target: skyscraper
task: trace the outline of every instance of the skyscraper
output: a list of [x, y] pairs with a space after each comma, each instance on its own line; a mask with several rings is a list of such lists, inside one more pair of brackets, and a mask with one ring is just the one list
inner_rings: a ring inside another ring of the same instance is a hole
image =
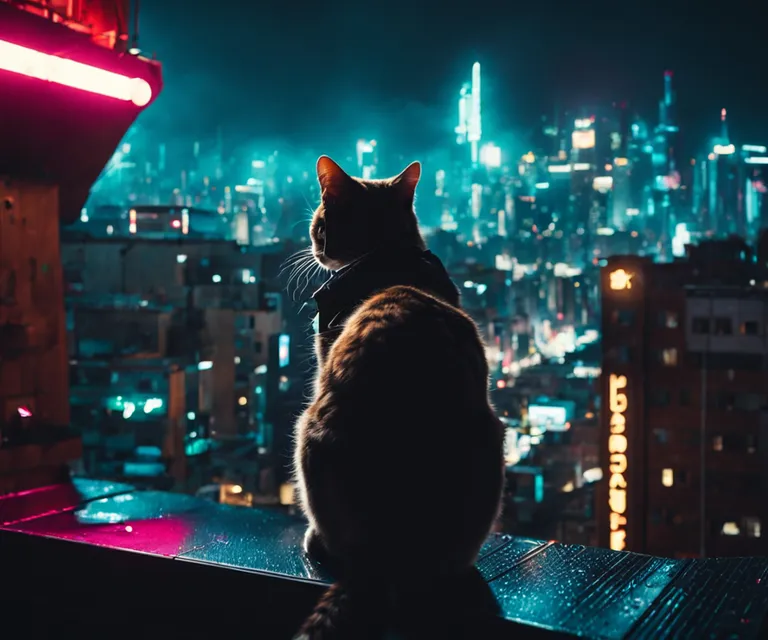
[[472, 69], [471, 83], [465, 83], [460, 92], [458, 109], [459, 121], [455, 131], [457, 135], [457, 143], [461, 145], [470, 143], [471, 160], [474, 166], [479, 162], [479, 144], [482, 138], [481, 107], [481, 68], [479, 62], [475, 62]]

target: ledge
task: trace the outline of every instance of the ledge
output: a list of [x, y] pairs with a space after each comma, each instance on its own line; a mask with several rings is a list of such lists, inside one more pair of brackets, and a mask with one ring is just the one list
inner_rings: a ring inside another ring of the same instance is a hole
[[[223, 506], [180, 494], [136, 490], [129, 485], [79, 480], [70, 485], [58, 485], [0, 498], [0, 556], [4, 562], [0, 593], [5, 609], [28, 621], [29, 604], [39, 613], [36, 624], [53, 624], [60, 635], [69, 622], [78, 637], [103, 636], [105, 625], [134, 630], [144, 637], [156, 637], [172, 631], [174, 638], [184, 630], [198, 636], [203, 630], [245, 632], [262, 637], [290, 637], [330, 579], [322, 568], [308, 561], [300, 550], [303, 522], [278, 512]], [[500, 615], [471, 618], [472, 627], [499, 630], [502, 636], [524, 632], [524, 637], [655, 638], [662, 636], [760, 638], [768, 633], [768, 558], [675, 560], [505, 536], [492, 536], [484, 547], [476, 567], [499, 604]], [[455, 626], [461, 604], [444, 599], [438, 610]], [[484, 629], [477, 637], [488, 637]]]

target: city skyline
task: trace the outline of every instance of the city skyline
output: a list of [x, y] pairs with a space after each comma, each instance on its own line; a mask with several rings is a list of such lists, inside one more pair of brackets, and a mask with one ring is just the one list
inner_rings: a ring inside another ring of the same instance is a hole
[[[674, 3], [660, 16], [637, 10], [629, 19], [611, 12], [595, 14], [561, 6], [551, 8], [557, 20], [532, 7], [509, 9], [473, 5], [473, 11], [453, 15], [421, 4], [407, 9], [391, 3], [388, 11], [366, 13], [363, 8], [341, 4], [313, 14], [312, 24], [292, 24], [286, 10], [275, 6], [236, 9], [218, 8], [221, 26], [209, 26], [208, 9], [201, 3], [185, 3], [183, 8], [167, 3], [143, 11], [140, 46], [162, 59], [167, 72], [165, 93], [143, 117], [180, 129], [194, 129], [204, 121], [223, 121], [246, 136], [310, 140], [323, 147], [339, 136], [384, 136], [374, 129], [388, 122], [394, 131], [415, 120], [418, 142], [426, 147], [438, 140], [454, 117], [448, 105], [467, 68], [476, 60], [483, 64], [488, 103], [498, 105], [499, 113], [486, 112], [487, 122], [501, 130], [524, 128], [557, 108], [624, 100], [644, 114], [653, 111], [663, 70], [674, 69], [681, 99], [681, 117], [695, 137], [708, 130], [712, 115], [724, 106], [731, 112], [735, 137], [768, 137], [767, 125], [761, 113], [764, 90], [753, 82], [760, 70], [760, 42], [747, 13], [734, 2], [717, 12], [702, 10], [695, 15], [696, 28], [690, 28], [691, 16]], [[166, 19], [177, 9], [185, 15], [184, 23]], [[386, 38], [387, 28], [399, 30], [396, 44]], [[322, 56], [320, 69], [312, 63]]]
[[[741, 489], [763, 482], [742, 473], [747, 462], [760, 472], [762, 387], [752, 372], [766, 370], [765, 311], [753, 304], [764, 295], [768, 247], [765, 171], [768, 149], [759, 136], [745, 138], [731, 127], [740, 115], [729, 103], [696, 107], [709, 118], [705, 135], [695, 132], [683, 106], [695, 96], [668, 68], [656, 77], [640, 120], [626, 104], [592, 96], [576, 109], [563, 108], [549, 122], [536, 115], [537, 135], [523, 141], [506, 138], [498, 113], [524, 123], [509, 97], [493, 89], [511, 78], [488, 55], [477, 55], [451, 81], [451, 92], [433, 96], [451, 117], [433, 123], [441, 141], [424, 161], [416, 207], [426, 246], [438, 256], [484, 341], [491, 399], [505, 430], [508, 489], [498, 531], [571, 542], [648, 552], [654, 540], [667, 541], [669, 527], [711, 535], [712, 543], [694, 549], [683, 539], [655, 551], [664, 555], [738, 551], [740, 536], [761, 549], [765, 507]], [[269, 145], [233, 119], [240, 149], [224, 138], [221, 108], [215, 118], [187, 97], [212, 124], [213, 138], [188, 130], [182, 145], [171, 144], [172, 129], [157, 123], [125, 132], [161, 88], [160, 65], [136, 54], [135, 40], [118, 25], [111, 41], [94, 29], [91, 43], [64, 25], [15, 12], [53, 37], [74, 38], [95, 52], [63, 59], [65, 47], [34, 48], [32, 38], [4, 37], [28, 64], [5, 64], [8, 86], [24, 88], [32, 98], [8, 122], [26, 124], [9, 135], [27, 164], [11, 162], [11, 180], [3, 184], [5, 246], [14, 259], [1, 265], [7, 316], [4, 346], [18, 361], [3, 372], [29, 371], [22, 390], [4, 386], [3, 446], [19, 446], [39, 428], [70, 425], [78, 430], [76, 473], [208, 496], [221, 503], [292, 511], [295, 489], [288, 464], [295, 419], [313, 379], [311, 331], [323, 332], [311, 294], [312, 260], [307, 237], [308, 213], [321, 197], [312, 149], [321, 138], [309, 136], [285, 147]], [[351, 173], [373, 179], [398, 173], [426, 143], [416, 118], [403, 130], [363, 128], [358, 118], [344, 132], [330, 149]], [[45, 111], [51, 96], [70, 96], [70, 114], [110, 104], [127, 115], [102, 147], [84, 144], [104, 131], [89, 117], [80, 117], [77, 141], [64, 137]], [[658, 489], [659, 506], [677, 496], [681, 508], [710, 461], [719, 466], [741, 456], [723, 475], [721, 496], [703, 490], [697, 514], [659, 510], [635, 488], [647, 482]], [[754, 420], [732, 430], [728, 415], [694, 414], [701, 375], [726, 390], [708, 410], [752, 412]], [[71, 148], [88, 148], [95, 161], [76, 176], [83, 194], [93, 185], [90, 202], [57, 204], [57, 191], [71, 184]], [[95, 65], [96, 52], [120, 67], [117, 94], [90, 80], [106, 70]], [[628, 449], [646, 450], [645, 419], [656, 431], [655, 469]], [[691, 290], [701, 284], [700, 295], [723, 298], [708, 314]], [[387, 248], [387, 234], [373, 234], [363, 251]], [[644, 392], [638, 385], [664, 379], [682, 384], [673, 395], [668, 382]], [[227, 95], [222, 74], [210, 107]], [[297, 111], [285, 108], [284, 118], [306, 127]], [[686, 134], [696, 144], [688, 156], [679, 141]], [[680, 419], [663, 420], [667, 406], [680, 409]], [[84, 74], [77, 83], [63, 70], [74, 66]], [[214, 35], [234, 28], [212, 20]], [[90, 17], [73, 4], [72, 19]], [[737, 497], [746, 499], [736, 513], [730, 509]], [[618, 387], [599, 389], [613, 375]], [[147, 112], [166, 113], [160, 102]]]
[[667, 77], [673, 77], [675, 86], [676, 120], [679, 126], [678, 141], [685, 156], [693, 157], [710, 149], [712, 140], [722, 137], [722, 113], [728, 112], [728, 128], [730, 139], [736, 144], [759, 145], [768, 141], [768, 130], [765, 137], [755, 138], [746, 133], [750, 128], [728, 107], [723, 104], [706, 112], [701, 108], [686, 111], [682, 106], [690, 99], [678, 88], [680, 76], [671, 68], [658, 72], [652, 94], [643, 99], [650, 107], [642, 110], [625, 100], [577, 104], [567, 109], [554, 108], [509, 128], [499, 127], [495, 114], [503, 109], [494, 99], [493, 83], [498, 80], [490, 76], [484, 63], [474, 60], [454, 82], [454, 90], [444, 106], [446, 113], [437, 126], [433, 123], [427, 129], [433, 129], [429, 144], [418, 142], [423, 129], [418, 122], [427, 118], [427, 110], [411, 103], [395, 114], [389, 123], [383, 113], [372, 126], [349, 126], [347, 131], [323, 142], [322, 138], [301, 140], [275, 134], [251, 135], [225, 119], [213, 119], [207, 126], [183, 131], [164, 127], [148, 113], [158, 110], [155, 104], [141, 116], [128, 135], [141, 131], [173, 144], [223, 142], [228, 151], [238, 153], [250, 146], [262, 153], [274, 150], [287, 150], [299, 155], [326, 154], [344, 159], [360, 139], [373, 139], [385, 141], [392, 154], [424, 161], [424, 157], [439, 151], [455, 141], [457, 130], [456, 102], [462, 86], [470, 87], [472, 65], [480, 65], [483, 69], [483, 137], [502, 145], [506, 162], [535, 149], [541, 131], [554, 123], [566, 128], [574, 118], [589, 117], [597, 112], [625, 109], [631, 121], [642, 121], [652, 128], [659, 124], [659, 102], [664, 99]]

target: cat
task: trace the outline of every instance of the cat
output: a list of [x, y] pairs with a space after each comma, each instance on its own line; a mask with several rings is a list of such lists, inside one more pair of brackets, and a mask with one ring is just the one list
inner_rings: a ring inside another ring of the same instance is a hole
[[319, 308], [315, 349], [318, 364], [313, 399], [296, 423], [294, 463], [299, 503], [309, 522], [303, 546], [309, 556], [329, 564], [338, 578], [300, 630], [301, 638], [373, 637], [373, 627], [362, 631], [364, 625], [383, 621], [426, 575], [436, 582], [472, 569], [480, 548], [500, 514], [504, 481], [503, 428], [488, 398], [489, 372], [483, 343], [474, 322], [460, 309], [459, 294], [440, 261], [427, 250], [414, 211], [414, 199], [422, 168], [416, 161], [394, 178], [379, 180], [354, 179], [326, 155], [316, 162], [322, 198], [309, 227], [314, 259], [334, 274], [314, 296]]

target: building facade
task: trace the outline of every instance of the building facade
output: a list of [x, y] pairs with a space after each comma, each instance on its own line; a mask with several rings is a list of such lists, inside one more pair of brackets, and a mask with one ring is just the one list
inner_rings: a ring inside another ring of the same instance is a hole
[[598, 504], [600, 543], [606, 546], [672, 557], [763, 555], [768, 549], [760, 524], [768, 519], [768, 504], [761, 496], [767, 485], [766, 456], [768, 449], [768, 299], [758, 262], [746, 245], [733, 240], [694, 246], [686, 258], [669, 264], [655, 264], [647, 259], [629, 256], [612, 257], [602, 272], [602, 319], [603, 339], [601, 441], [604, 482]]

